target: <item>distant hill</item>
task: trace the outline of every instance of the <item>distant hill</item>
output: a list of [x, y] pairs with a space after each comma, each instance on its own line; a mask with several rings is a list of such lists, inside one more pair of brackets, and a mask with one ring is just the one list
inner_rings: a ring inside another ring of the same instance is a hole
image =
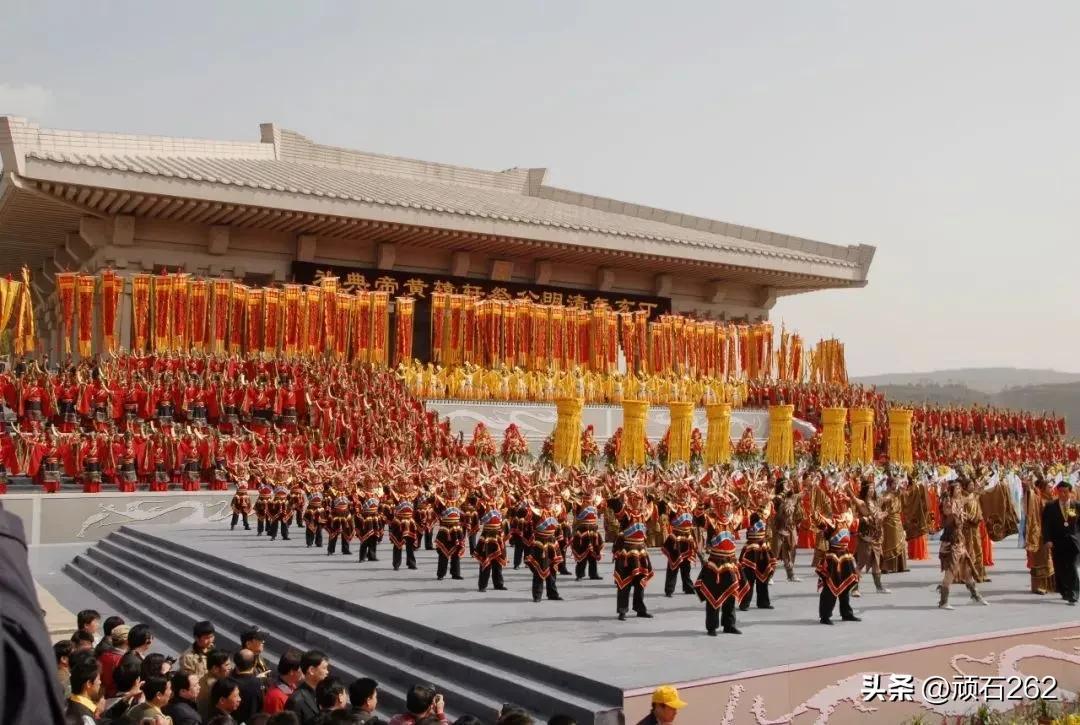
[[1080, 382], [1080, 373], [1072, 373], [1046, 369], [1001, 368], [969, 368], [915, 373], [897, 373], [855, 378], [854, 381], [881, 387], [890, 385], [907, 386], [935, 385], [947, 387], [953, 385], [962, 386], [986, 394], [995, 394], [1010, 388], [1019, 387], [1053, 385]]
[[1032, 385], [1008, 388], [995, 394], [988, 394], [959, 384], [912, 384], [876, 385], [877, 389], [891, 401], [914, 404], [929, 402], [941, 405], [990, 405], [1040, 414], [1053, 411], [1065, 417], [1068, 432], [1073, 436], [1080, 425], [1080, 381], [1072, 383]]
[[877, 390], [883, 393], [888, 400], [892, 401], [915, 404], [920, 404], [926, 402], [942, 405], [988, 405], [993, 403], [993, 396], [978, 391], [962, 385], [954, 384], [943, 385], [937, 384], [880, 384], [875, 386]]

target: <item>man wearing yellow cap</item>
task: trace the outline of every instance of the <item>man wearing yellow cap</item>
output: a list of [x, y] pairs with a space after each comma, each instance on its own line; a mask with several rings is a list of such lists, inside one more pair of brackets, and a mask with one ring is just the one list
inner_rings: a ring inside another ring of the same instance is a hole
[[665, 725], [675, 722], [678, 712], [688, 704], [681, 700], [675, 687], [668, 685], [657, 687], [652, 696], [652, 705], [651, 712], [636, 725]]

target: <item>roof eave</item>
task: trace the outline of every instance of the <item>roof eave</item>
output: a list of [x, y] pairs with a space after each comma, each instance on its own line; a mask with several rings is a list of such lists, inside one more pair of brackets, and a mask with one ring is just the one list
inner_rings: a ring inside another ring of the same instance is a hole
[[350, 199], [317, 196], [231, 185], [42, 161], [31, 158], [26, 160], [26, 177], [37, 181], [81, 185], [121, 191], [264, 207], [297, 212], [419, 226], [587, 247], [613, 252], [624, 252], [629, 242], [637, 253], [672, 258], [683, 258], [706, 264], [757, 268], [835, 280], [847, 286], [865, 280], [866, 272], [859, 266], [844, 266], [808, 260], [792, 259], [783, 254], [763, 253], [755, 248], [742, 251], [722, 250], [696, 244], [671, 242], [549, 225], [500, 220], [471, 214], [441, 212], [401, 205], [371, 203]]

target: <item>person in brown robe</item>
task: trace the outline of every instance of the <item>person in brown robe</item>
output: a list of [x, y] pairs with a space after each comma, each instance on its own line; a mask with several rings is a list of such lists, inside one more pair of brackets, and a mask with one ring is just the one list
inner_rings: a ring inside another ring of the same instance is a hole
[[1050, 554], [1050, 548], [1044, 538], [1041, 523], [1041, 515], [1044, 507], [1053, 497], [1048, 481], [1041, 476], [1036, 477], [1033, 473], [1024, 477], [1024, 502], [1026, 513], [1025, 547], [1027, 552], [1027, 565], [1030, 571], [1032, 593], [1041, 595], [1055, 591], [1055, 581], [1053, 563]]
[[[951, 481], [947, 487], [947, 492], [941, 496], [941, 519], [943, 527], [940, 539], [939, 556], [943, 578], [938, 590], [940, 596], [938, 607], [947, 610], [954, 609], [949, 603], [950, 585], [957, 580], [964, 582], [971, 596], [972, 603], [987, 604], [976, 588], [975, 568], [966, 532], [973, 522], [977, 538], [979, 517], [972, 521], [975, 511], [970, 504], [972, 496], [963, 492], [963, 485], [958, 481]], [[976, 538], [976, 551], [980, 543]]]
[[774, 517], [771, 528], [773, 540], [772, 548], [777, 558], [783, 564], [788, 582], [797, 582], [801, 580], [795, 575], [794, 565], [798, 541], [798, 528], [804, 517], [804, 510], [802, 504], [802, 493], [797, 478], [792, 478], [786, 487], [783, 479], [777, 480], [773, 502]]
[[888, 513], [879, 506], [877, 493], [872, 479], [862, 481], [859, 500], [855, 502], [855, 508], [858, 519], [858, 536], [856, 552], [856, 562], [860, 572], [871, 571], [877, 593], [890, 593], [883, 585], [881, 576], [883, 524]]
[[971, 561], [974, 578], [977, 583], [989, 582], [983, 560], [980, 527], [983, 517], [980, 499], [975, 490], [975, 484], [973, 480], [966, 477], [961, 485], [962, 495], [958, 498], [964, 508], [962, 533], [964, 540], [964, 544]]
[[907, 541], [902, 519], [903, 502], [898, 480], [890, 475], [886, 480], [886, 491], [880, 503], [884, 515], [882, 523], [882, 556], [881, 573], [907, 572]]

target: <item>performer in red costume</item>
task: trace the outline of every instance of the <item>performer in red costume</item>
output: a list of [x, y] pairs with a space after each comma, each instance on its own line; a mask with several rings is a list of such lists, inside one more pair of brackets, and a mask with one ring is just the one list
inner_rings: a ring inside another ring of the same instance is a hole
[[646, 500], [642, 492], [631, 486], [625, 486], [608, 499], [607, 504], [609, 509], [615, 516], [621, 530], [613, 544], [612, 555], [615, 562], [614, 578], [617, 589], [617, 612], [619, 620], [623, 621], [631, 607], [631, 592], [633, 599], [632, 607], [639, 618], [651, 618], [644, 601], [644, 589], [654, 573], [646, 546], [647, 523], [656, 516], [655, 505]]
[[505, 590], [502, 569], [507, 564], [504, 522], [505, 498], [498, 484], [491, 480], [480, 483], [476, 498], [476, 508], [479, 513], [480, 533], [473, 555], [479, 564], [478, 587], [479, 592], [485, 592], [490, 581], [495, 590]]

